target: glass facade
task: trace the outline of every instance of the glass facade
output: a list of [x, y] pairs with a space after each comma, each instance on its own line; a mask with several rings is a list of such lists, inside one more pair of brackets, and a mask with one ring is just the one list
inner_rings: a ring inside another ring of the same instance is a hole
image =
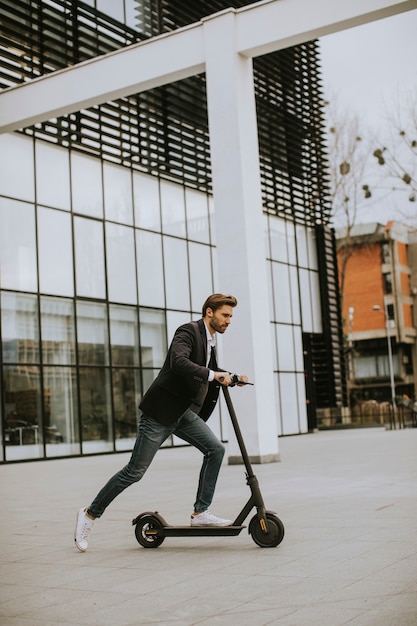
[[[0, 136], [0, 364], [1, 460], [5, 461], [130, 450], [135, 440], [140, 398], [161, 368], [171, 336], [180, 324], [199, 317], [205, 296], [216, 290], [217, 269], [209, 138], [204, 74]], [[337, 362], [340, 341], [337, 295], [325, 183], [317, 51], [314, 41], [254, 60], [254, 69], [265, 229], [265, 256], [270, 278], [269, 305], [276, 386], [278, 431], [282, 435], [306, 432], [311, 426], [309, 411], [313, 405], [306, 381], [306, 370], [321, 394], [322, 407], [342, 405], [341, 369]], [[79, 16], [75, 21], [60, 0], [25, 2], [5, 2], [4, 31], [8, 54], [1, 57], [3, 67], [0, 88], [8, 87], [198, 20], [202, 16], [224, 8], [223, 2], [177, 4], [164, 0], [70, 1]], [[216, 434], [227, 440], [227, 431], [219, 406], [209, 422]], [[27, 20], [28, 35], [21, 36], [21, 22]], [[235, 7], [250, 4], [237, 0]], [[165, 445], [176, 445], [175, 437]]]
[[[200, 315], [202, 302], [215, 288], [214, 272], [216, 252], [211, 237], [212, 200], [207, 194], [121, 167], [110, 167], [94, 158], [82, 155], [83, 166], [96, 180], [94, 187], [105, 190], [101, 197], [90, 194], [88, 199], [76, 191], [76, 183], [85, 188], [78, 159], [68, 158], [65, 149], [14, 133], [0, 137], [2, 152], [11, 154], [0, 174], [1, 347], [2, 388], [3, 461], [95, 453], [131, 449], [136, 435], [139, 399], [162, 365], [170, 338], [178, 325]], [[279, 433], [306, 432], [302, 347], [302, 332], [321, 332], [319, 282], [314, 230], [274, 216], [265, 216], [266, 258], [270, 268], [272, 337], [276, 350], [276, 383], [282, 403], [279, 408]], [[59, 163], [59, 181], [71, 181], [70, 205], [67, 184], [50, 190], [47, 199], [45, 175]], [[13, 188], [8, 172], [16, 170], [22, 161], [25, 165], [25, 186], [15, 180]], [[211, 422], [220, 435], [225, 432], [218, 409]], [[38, 203], [39, 188], [42, 204]]]

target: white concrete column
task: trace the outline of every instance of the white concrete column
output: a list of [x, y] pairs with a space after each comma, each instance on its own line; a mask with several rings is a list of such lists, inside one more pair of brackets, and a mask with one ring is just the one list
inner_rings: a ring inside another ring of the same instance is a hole
[[[214, 17], [203, 19], [206, 54], [207, 95], [213, 183], [218, 269], [218, 284], [221, 292], [234, 294], [239, 299], [232, 323], [223, 340], [223, 366], [237, 373], [247, 374], [255, 386], [231, 389], [231, 397], [239, 419], [249, 454], [254, 462], [279, 461], [275, 393], [269, 312], [266, 254], [264, 236], [257, 128], [252, 61], [235, 52], [235, 11], [229, 8]], [[240, 453], [230, 426], [229, 463], [239, 462]]]

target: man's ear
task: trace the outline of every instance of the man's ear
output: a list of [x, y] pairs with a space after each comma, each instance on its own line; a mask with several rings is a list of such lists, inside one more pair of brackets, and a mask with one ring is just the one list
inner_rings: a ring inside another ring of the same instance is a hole
[[214, 312], [213, 311], [209, 306], [206, 310], [206, 317], [210, 317], [209, 318], [213, 317]]

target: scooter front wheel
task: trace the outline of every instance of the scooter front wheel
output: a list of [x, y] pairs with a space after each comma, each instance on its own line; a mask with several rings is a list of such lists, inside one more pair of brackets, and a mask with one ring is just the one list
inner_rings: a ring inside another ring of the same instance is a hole
[[254, 542], [261, 547], [276, 547], [282, 542], [285, 532], [284, 526], [281, 520], [276, 515], [267, 512], [266, 516], [268, 527], [268, 532], [264, 532], [261, 527], [257, 515], [252, 518], [249, 525], [249, 532], [251, 535]]
[[164, 542], [165, 537], [156, 535], [157, 530], [163, 527], [161, 522], [156, 516], [146, 515], [141, 517], [136, 524], [135, 531], [135, 535], [138, 542], [143, 548], [157, 548]]

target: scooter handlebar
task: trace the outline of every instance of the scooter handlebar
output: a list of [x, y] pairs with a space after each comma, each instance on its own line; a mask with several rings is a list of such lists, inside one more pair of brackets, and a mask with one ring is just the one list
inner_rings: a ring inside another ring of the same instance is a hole
[[[229, 374], [231, 377], [232, 381], [230, 385], [228, 386], [232, 387], [238, 385], [243, 385], [241, 386], [248, 385], [254, 385], [253, 383], [244, 381], [240, 379], [239, 375], [230, 373]], [[219, 378], [219, 382], [223, 382], [224, 381], [224, 377], [220, 377], [222, 378]]]

